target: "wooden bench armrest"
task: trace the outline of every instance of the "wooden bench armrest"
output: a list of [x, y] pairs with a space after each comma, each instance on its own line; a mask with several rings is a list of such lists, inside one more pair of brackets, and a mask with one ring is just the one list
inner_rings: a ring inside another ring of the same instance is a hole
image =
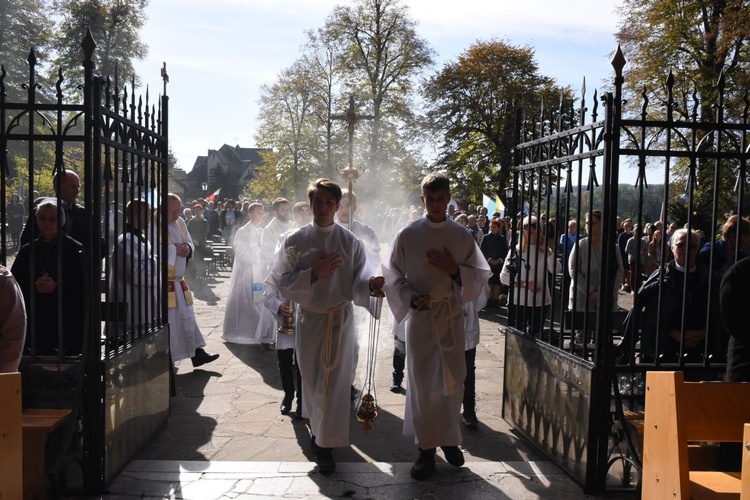
[[71, 413], [71, 410], [65, 409], [28, 409], [23, 411], [22, 416], [22, 425], [24, 432], [37, 432], [50, 433], [64, 423]]

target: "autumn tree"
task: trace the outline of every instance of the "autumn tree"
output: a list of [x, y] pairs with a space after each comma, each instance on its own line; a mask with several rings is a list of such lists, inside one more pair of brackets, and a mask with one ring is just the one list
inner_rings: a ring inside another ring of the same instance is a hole
[[[625, 68], [625, 92], [628, 104], [634, 112], [640, 112], [643, 92], [650, 103], [657, 103], [649, 108], [649, 115], [664, 118], [664, 111], [658, 110], [658, 104], [666, 102], [668, 75], [672, 72], [674, 81], [673, 94], [675, 120], [692, 120], [694, 115], [699, 122], [708, 123], [715, 122], [719, 91], [717, 84], [723, 73], [725, 88], [725, 121], [739, 121], [744, 106], [743, 101], [750, 84], [750, 2], [746, 0], [700, 0], [687, 2], [676, 0], [625, 0], [620, 9], [620, 23], [617, 37], [627, 61]], [[711, 162], [704, 161], [696, 164], [697, 183], [694, 200], [699, 212], [711, 213], [713, 180], [719, 183], [718, 192], [729, 192], [734, 184], [735, 174], [731, 165], [726, 164], [716, 180]], [[689, 161], [677, 159], [673, 165], [671, 174], [677, 179], [686, 180]], [[709, 132], [709, 128], [697, 131], [699, 141]], [[704, 145], [709, 148], [715, 147], [709, 134]], [[732, 207], [726, 205], [720, 211], [732, 211]], [[728, 197], [720, 197], [719, 203], [728, 201]], [[684, 139], [689, 145], [693, 138], [689, 136]]]
[[[409, 14], [408, 9], [397, 0], [356, 0], [352, 5], [338, 5], [326, 21], [324, 31], [330, 39], [335, 40], [341, 47], [342, 67], [347, 70], [344, 93], [354, 96], [357, 101], [367, 104], [358, 112], [374, 116], [370, 122], [359, 127], [360, 132], [369, 131], [369, 157], [366, 163], [373, 175], [386, 181], [394, 177], [399, 167], [398, 160], [385, 152], [398, 144], [391, 142], [389, 148], [384, 148], [384, 138], [402, 137], [398, 126], [408, 119], [412, 109], [408, 99], [415, 92], [414, 83], [421, 72], [433, 63], [433, 52], [425, 40], [419, 36], [416, 29], [417, 23]], [[398, 157], [409, 156], [402, 148]]]
[[140, 30], [146, 21], [145, 10], [150, 0], [55, 0], [54, 4], [55, 12], [61, 19], [57, 26], [54, 45], [57, 55], [55, 66], [67, 69], [66, 84], [70, 91], [76, 91], [76, 87], [82, 81], [83, 69], [81, 65], [83, 54], [80, 42], [84, 37], [89, 28], [97, 45], [94, 55], [95, 70], [97, 74], [114, 76], [116, 68], [120, 82], [140, 82], [133, 69], [133, 61], [142, 59], [147, 55], [148, 47], [140, 38]]
[[43, 0], [5, 0], [0, 3], [0, 61], [6, 72], [5, 89], [8, 101], [18, 101], [20, 97], [25, 97], [27, 91], [21, 88], [20, 84], [28, 82], [29, 70], [28, 58], [33, 49], [39, 64], [43, 63], [48, 58], [53, 26], [48, 3]]
[[515, 146], [516, 109], [527, 108], [531, 114], [538, 110], [541, 102], [560, 102], [560, 95], [570, 98], [570, 90], [555, 87], [553, 79], [540, 75], [532, 47], [516, 47], [505, 41], [492, 40], [476, 42], [455, 61], [446, 63], [444, 67], [426, 80], [423, 86], [423, 96], [426, 108], [424, 125], [441, 143], [436, 163], [446, 168], [466, 192], [462, 194], [477, 202], [489, 188], [503, 195], [502, 188], [508, 186], [513, 162], [512, 152]]
[[342, 134], [337, 135], [332, 118], [336, 113], [337, 108], [342, 107], [344, 101], [341, 90], [344, 73], [342, 66], [344, 60], [341, 48], [331, 36], [322, 29], [307, 32], [308, 40], [305, 46], [301, 64], [305, 65], [309, 73], [309, 88], [315, 104], [312, 109], [313, 116], [320, 126], [322, 139], [325, 150], [324, 167], [321, 174], [332, 179], [336, 178], [335, 166], [345, 158], [343, 152], [345, 147]]
[[310, 86], [309, 64], [304, 59], [297, 62], [291, 67], [283, 71], [275, 84], [261, 86], [259, 124], [255, 138], [259, 147], [273, 149], [275, 153], [272, 160], [273, 170], [264, 169], [260, 175], [273, 175], [282, 186], [282, 194], [291, 198], [302, 197], [311, 177], [318, 176], [322, 168], [319, 157], [315, 154], [319, 149], [319, 123], [313, 112], [315, 107], [320, 104], [315, 93]]

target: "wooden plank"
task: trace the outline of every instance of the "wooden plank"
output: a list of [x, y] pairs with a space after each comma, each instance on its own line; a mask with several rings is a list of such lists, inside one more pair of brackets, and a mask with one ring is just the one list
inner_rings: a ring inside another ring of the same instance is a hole
[[741, 498], [750, 499], [750, 423], [745, 423], [744, 425], [742, 453], [742, 471], [743, 471], [741, 479]]
[[23, 494], [23, 435], [21, 430], [22, 384], [21, 373], [0, 373], [0, 399], [3, 403], [3, 408], [0, 412], [0, 499], [21, 499]]
[[703, 383], [684, 383], [685, 413], [690, 415], [687, 423], [688, 441], [742, 442], [744, 424], [750, 421], [750, 383], [705, 382]]
[[689, 471], [685, 422], [677, 417], [679, 405], [683, 404], [682, 391], [684, 378], [682, 372], [647, 372], [646, 381], [643, 462], [642, 499], [689, 498]]
[[22, 417], [23, 421], [23, 482], [24, 498], [35, 498], [42, 499], [46, 498], [47, 488], [46, 472], [45, 468], [46, 460], [45, 452], [48, 435], [64, 423], [71, 413], [69, 409], [28, 409], [23, 411]]
[[698, 499], [718, 500], [741, 499], [740, 494], [741, 484], [740, 473], [734, 472], [706, 471], [691, 471], [689, 475], [690, 477], [690, 490], [691, 498]]
[[743, 487], [750, 493], [750, 484], [743, 485], [740, 474], [717, 471], [695, 470], [708, 465], [700, 462], [713, 463], [719, 455], [715, 447], [689, 445], [689, 442], [745, 442], [743, 449], [743, 468], [750, 472], [750, 428], [747, 424], [750, 420], [750, 384], [685, 382], [683, 372], [647, 372], [644, 430], [643, 479], [642, 498], [720, 499], [739, 498]]

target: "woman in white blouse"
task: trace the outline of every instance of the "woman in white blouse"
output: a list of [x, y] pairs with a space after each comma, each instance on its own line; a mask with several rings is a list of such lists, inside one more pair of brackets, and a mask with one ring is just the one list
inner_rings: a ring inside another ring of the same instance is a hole
[[539, 224], [536, 216], [526, 216], [519, 223], [518, 231], [519, 241], [517, 245], [505, 260], [500, 276], [501, 284], [510, 285], [513, 280], [513, 304], [510, 311], [515, 311], [515, 321], [511, 321], [511, 325], [523, 332], [537, 337], [543, 326], [544, 319], [552, 301], [548, 280], [551, 272], [561, 269], [559, 261], [554, 254], [546, 245], [546, 239], [543, 225]]

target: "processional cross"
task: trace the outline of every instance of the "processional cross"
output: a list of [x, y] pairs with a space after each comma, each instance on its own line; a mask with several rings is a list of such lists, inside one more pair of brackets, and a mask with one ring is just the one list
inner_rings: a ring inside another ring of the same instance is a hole
[[[378, 351], [377, 342], [379, 336], [380, 318], [384, 294], [381, 290], [373, 290], [370, 296], [370, 326], [368, 336], [368, 348], [366, 377], [362, 387], [362, 395], [357, 405], [355, 417], [363, 430], [369, 430], [373, 428], [373, 422], [378, 418], [378, 410], [374, 390], [375, 368], [375, 355]], [[350, 96], [347, 114], [330, 116], [332, 120], [343, 120], [347, 124], [348, 138], [348, 166], [339, 165], [336, 170], [348, 182], [349, 210], [348, 230], [352, 231], [353, 213], [353, 192], [352, 185], [364, 172], [365, 168], [361, 166], [357, 168], [354, 164], [353, 153], [354, 133], [357, 123], [362, 120], [371, 120], [376, 118], [372, 115], [358, 115], [354, 109], [354, 96]]]
[[349, 168], [353, 169], [353, 153], [354, 131], [359, 121], [364, 120], [371, 120], [376, 117], [373, 115], [358, 115], [355, 110], [354, 97], [350, 95], [348, 109], [346, 114], [334, 115], [330, 116], [332, 120], [342, 120], [346, 122], [348, 134], [348, 156]]
[[374, 115], [357, 115], [354, 106], [354, 97], [350, 95], [349, 102], [349, 106], [346, 114], [340, 115], [332, 115], [331, 120], [342, 120], [346, 122], [348, 134], [348, 167], [338, 166], [337, 170], [342, 177], [348, 181], [349, 199], [349, 204], [348, 213], [349, 217], [348, 224], [348, 229], [352, 231], [353, 207], [353, 189], [352, 185], [363, 172], [365, 167], [355, 168], [353, 163], [353, 153], [354, 133], [357, 123], [362, 120], [370, 120], [375, 118]]

